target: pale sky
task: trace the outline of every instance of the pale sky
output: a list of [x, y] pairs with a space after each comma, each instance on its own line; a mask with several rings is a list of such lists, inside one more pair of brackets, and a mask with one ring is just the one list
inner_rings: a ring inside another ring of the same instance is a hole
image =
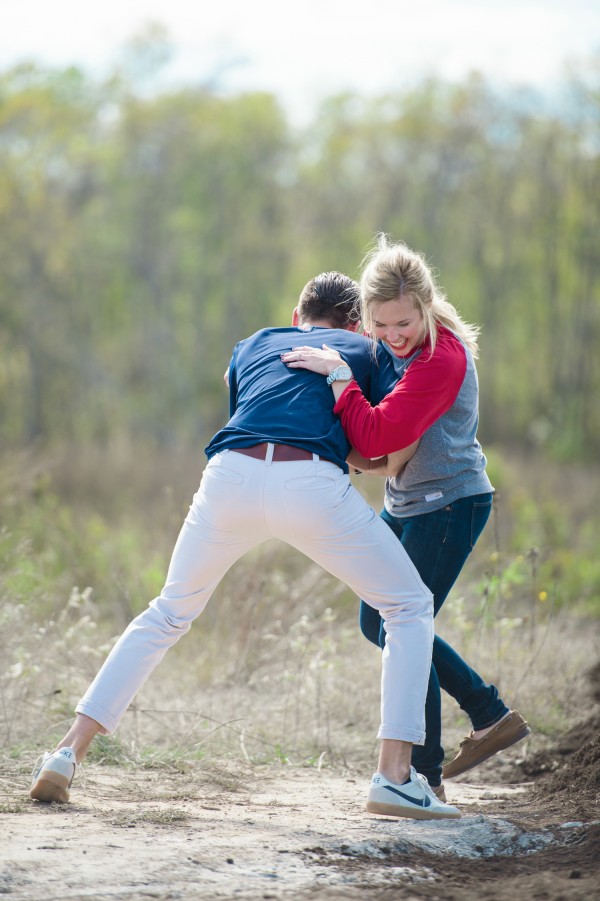
[[431, 74], [457, 81], [476, 68], [494, 83], [510, 85], [527, 84], [543, 90], [551, 87], [561, 76], [565, 63], [585, 60], [600, 49], [600, 0], [371, 0], [303, 0], [293, 5], [281, 0], [106, 0], [94, 4], [78, 0], [0, 0], [0, 70], [26, 59], [53, 66], [76, 65], [95, 75], [110, 71], [125, 44], [151, 23], [164, 25], [175, 47], [175, 56], [163, 76], [172, 82], [203, 82], [220, 71], [222, 87], [229, 90], [258, 89], [277, 94], [292, 114], [303, 117], [318, 99], [348, 89], [366, 95], [404, 88]]

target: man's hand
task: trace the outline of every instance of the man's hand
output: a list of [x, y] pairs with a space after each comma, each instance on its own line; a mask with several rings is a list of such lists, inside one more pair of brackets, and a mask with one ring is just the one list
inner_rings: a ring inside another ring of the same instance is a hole
[[225, 372], [223, 376], [223, 379], [225, 384], [229, 389], [229, 367], [228, 367]]

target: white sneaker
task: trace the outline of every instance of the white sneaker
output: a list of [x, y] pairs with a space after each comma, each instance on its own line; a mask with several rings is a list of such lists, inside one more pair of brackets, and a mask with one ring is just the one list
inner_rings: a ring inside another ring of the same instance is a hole
[[457, 808], [441, 801], [429, 785], [427, 779], [411, 767], [409, 782], [399, 785], [391, 782], [378, 772], [373, 776], [366, 806], [368, 812], [382, 815], [418, 819], [438, 819], [461, 818], [461, 813]]
[[69, 789], [73, 780], [77, 764], [74, 749], [64, 747], [53, 752], [45, 752], [34, 768], [33, 779], [29, 794], [32, 799], [46, 802], [67, 803], [69, 799]]

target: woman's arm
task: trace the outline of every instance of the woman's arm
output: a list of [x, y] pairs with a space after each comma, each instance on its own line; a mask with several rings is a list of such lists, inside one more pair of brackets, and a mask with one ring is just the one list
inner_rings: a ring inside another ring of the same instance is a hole
[[[282, 362], [289, 368], [302, 368], [326, 376], [330, 375], [336, 368], [345, 362], [338, 352], [324, 344], [322, 349], [306, 346], [292, 348], [292, 350], [281, 355]], [[352, 381], [352, 377], [347, 380], [337, 380], [330, 384], [337, 402], [346, 388]]]
[[[393, 450], [406, 447], [418, 440], [431, 425], [451, 407], [459, 393], [466, 371], [467, 363], [466, 352], [461, 342], [449, 333], [439, 334], [434, 353], [427, 344], [419, 356], [411, 363], [394, 389], [373, 408], [354, 380], [331, 383], [336, 400], [334, 411], [339, 415], [345, 432], [350, 442], [363, 457], [372, 458], [384, 455]], [[305, 368], [324, 375], [333, 371], [342, 361], [338, 353], [326, 347], [322, 349], [299, 347], [282, 355], [283, 362], [291, 368]]]
[[420, 438], [454, 404], [462, 386], [467, 368], [467, 357], [463, 345], [453, 337], [440, 336], [433, 353], [426, 347], [418, 357], [412, 361], [393, 390], [383, 398], [377, 406], [372, 407], [365, 398], [355, 382], [349, 382], [336, 401], [334, 412], [339, 415], [345, 432], [351, 444], [365, 457], [376, 457], [397, 449], [407, 447]]
[[372, 459], [363, 457], [353, 448], [350, 452], [347, 458], [347, 463], [355, 469], [365, 474], [391, 477], [399, 475], [408, 461], [415, 453], [419, 444], [418, 440], [411, 445], [403, 449], [378, 458]]

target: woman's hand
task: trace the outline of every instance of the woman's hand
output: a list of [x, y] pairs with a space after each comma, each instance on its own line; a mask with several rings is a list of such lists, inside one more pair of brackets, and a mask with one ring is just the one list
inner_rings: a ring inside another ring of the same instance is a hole
[[343, 359], [337, 351], [324, 344], [322, 349], [304, 346], [295, 347], [290, 351], [281, 354], [281, 358], [283, 363], [290, 368], [303, 368], [319, 374], [327, 376], [338, 366], [344, 363]]

